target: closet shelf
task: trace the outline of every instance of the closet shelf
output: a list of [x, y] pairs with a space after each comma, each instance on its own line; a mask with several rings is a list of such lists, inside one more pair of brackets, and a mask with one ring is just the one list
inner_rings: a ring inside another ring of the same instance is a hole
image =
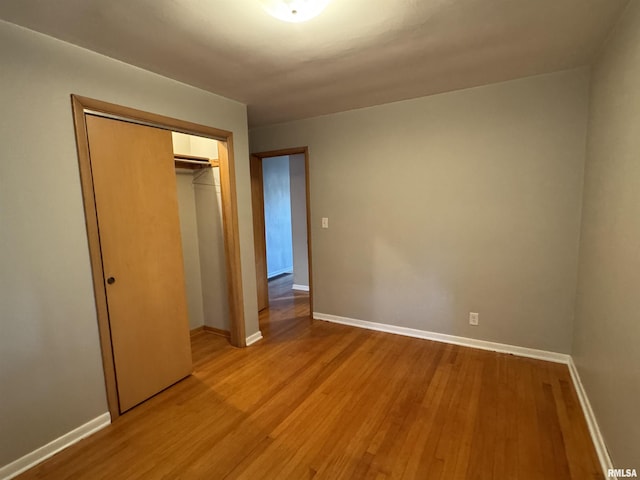
[[205, 168], [218, 167], [220, 162], [216, 159], [210, 159], [206, 157], [202, 157], [183, 154], [174, 154], [174, 159], [176, 167], [195, 170]]

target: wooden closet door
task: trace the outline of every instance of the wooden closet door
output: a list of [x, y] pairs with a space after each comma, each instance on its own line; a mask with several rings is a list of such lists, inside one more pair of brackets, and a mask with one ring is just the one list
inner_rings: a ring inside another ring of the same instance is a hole
[[88, 137], [111, 335], [120, 411], [124, 412], [190, 374], [192, 367], [180, 230], [171, 132], [164, 130], [95, 116], [87, 115]]

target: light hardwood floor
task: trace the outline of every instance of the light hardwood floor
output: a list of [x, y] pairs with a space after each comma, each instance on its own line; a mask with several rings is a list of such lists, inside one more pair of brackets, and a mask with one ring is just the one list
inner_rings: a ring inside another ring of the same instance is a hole
[[261, 315], [261, 329], [266, 339], [247, 349], [232, 348], [224, 338], [201, 331], [193, 339], [194, 374], [122, 416], [117, 422], [19, 477], [23, 479], [361, 479], [498, 479], [502, 480], [603, 479], [567, 366], [310, 320], [307, 294], [290, 291], [290, 276], [270, 284], [271, 308]]

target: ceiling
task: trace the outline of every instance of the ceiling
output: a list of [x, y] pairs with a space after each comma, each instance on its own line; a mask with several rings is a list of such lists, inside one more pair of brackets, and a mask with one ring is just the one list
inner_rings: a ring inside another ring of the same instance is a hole
[[337, 112], [590, 64], [629, 0], [333, 0], [319, 17], [301, 24], [280, 22], [264, 12], [259, 0], [1, 0], [0, 18], [183, 82], [247, 104], [251, 127]]

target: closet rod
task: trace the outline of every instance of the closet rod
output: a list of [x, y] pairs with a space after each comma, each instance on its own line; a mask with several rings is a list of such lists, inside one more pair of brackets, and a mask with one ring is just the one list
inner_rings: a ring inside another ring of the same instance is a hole
[[199, 165], [203, 167], [212, 167], [211, 163], [207, 162], [193, 160], [189, 160], [181, 158], [175, 158], [174, 161], [178, 163], [184, 163], [195, 164]]

